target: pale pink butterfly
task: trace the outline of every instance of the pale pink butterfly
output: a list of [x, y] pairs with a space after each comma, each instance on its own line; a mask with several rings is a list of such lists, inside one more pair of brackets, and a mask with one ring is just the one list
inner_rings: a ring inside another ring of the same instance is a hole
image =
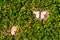
[[33, 9], [33, 13], [36, 14], [36, 19], [40, 18], [43, 19], [45, 18], [45, 16], [48, 12], [49, 11], [45, 11], [39, 12], [41, 11], [34, 11]]
[[16, 25], [15, 27], [14, 25], [10, 30], [9, 28], [9, 33], [10, 31], [11, 35], [15, 35], [15, 33], [17, 29]]

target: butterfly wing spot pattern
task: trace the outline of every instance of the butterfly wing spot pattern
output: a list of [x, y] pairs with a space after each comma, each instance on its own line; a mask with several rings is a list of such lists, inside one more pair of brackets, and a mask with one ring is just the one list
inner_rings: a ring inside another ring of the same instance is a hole
[[38, 19], [40, 16], [40, 19], [45, 19], [47, 17], [48, 11], [41, 11], [43, 12], [38, 11], [34, 11], [32, 12], [36, 15], [36, 19]]

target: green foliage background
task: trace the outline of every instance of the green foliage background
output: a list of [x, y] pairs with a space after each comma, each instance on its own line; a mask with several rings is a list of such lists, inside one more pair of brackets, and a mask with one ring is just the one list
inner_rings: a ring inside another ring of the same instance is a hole
[[[0, 0], [0, 40], [60, 40], [60, 0]], [[47, 19], [42, 22], [42, 20], [37, 20], [36, 21], [35, 16], [36, 15], [32, 14], [32, 9], [40, 10], [41, 11], [45, 9], [47, 7], [48, 7], [50, 11], [49, 10], [49, 15]], [[9, 24], [12, 23], [14, 25], [19, 25], [19, 30], [17, 30], [16, 35], [12, 36], [13, 35], [5, 35], [7, 34], [7, 30], [11, 27], [9, 26], [13, 26]], [[5, 29], [4, 26], [4, 25], [6, 25]]]

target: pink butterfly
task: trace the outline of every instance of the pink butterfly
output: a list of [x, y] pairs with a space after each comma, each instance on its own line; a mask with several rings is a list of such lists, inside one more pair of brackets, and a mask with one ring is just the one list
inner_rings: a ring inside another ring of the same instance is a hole
[[47, 11], [41, 11], [43, 12], [37, 11], [33, 11], [34, 14], [36, 14], [36, 19], [40, 18], [43, 19], [45, 18], [45, 15], [49, 12]]
[[17, 29], [16, 25], [15, 27], [14, 25], [8, 32], [12, 33], [11, 34], [11, 35], [15, 35], [15, 33]]

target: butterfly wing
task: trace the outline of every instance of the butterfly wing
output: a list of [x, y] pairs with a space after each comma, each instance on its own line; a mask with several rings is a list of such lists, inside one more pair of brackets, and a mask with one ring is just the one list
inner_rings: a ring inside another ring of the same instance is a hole
[[37, 11], [33, 11], [33, 12], [36, 16], [36, 18], [39, 18], [39, 13], [41, 12]]
[[44, 19], [46, 14], [47, 14], [47, 11], [42, 11], [41, 14], [41, 19]]
[[41, 19], [44, 19], [44, 16], [41, 12]]
[[47, 11], [42, 11], [41, 13], [44, 15], [48, 14], [47, 13]]

